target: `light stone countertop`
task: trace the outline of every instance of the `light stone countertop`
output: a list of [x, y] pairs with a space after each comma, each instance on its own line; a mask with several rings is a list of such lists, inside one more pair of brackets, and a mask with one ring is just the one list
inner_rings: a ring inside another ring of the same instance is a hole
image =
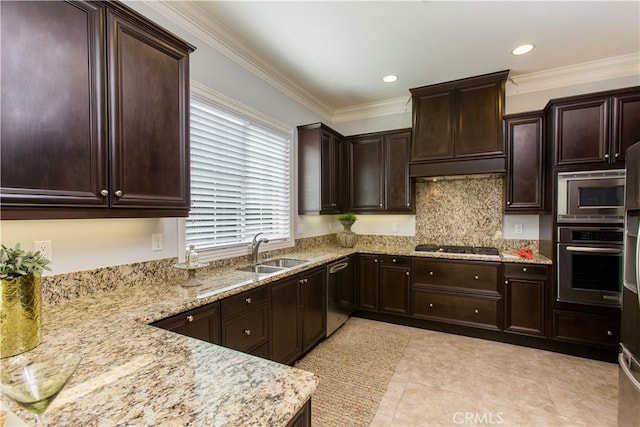
[[[308, 400], [317, 386], [318, 378], [311, 373], [163, 330], [147, 324], [298, 273], [357, 252], [439, 258], [550, 264], [550, 260], [540, 256], [531, 260], [416, 252], [412, 248], [372, 245], [347, 249], [331, 246], [289, 253], [284, 257], [308, 260], [305, 264], [277, 274], [263, 275], [238, 271], [232, 266], [197, 274], [204, 284], [194, 288], [184, 288], [175, 283], [165, 282], [122, 288], [96, 295], [77, 298], [58, 305], [45, 305], [43, 309], [43, 343], [31, 352], [77, 352], [83, 357], [80, 367], [46, 413], [51, 425], [80, 426], [135, 425], [139, 426], [186, 425], [249, 425], [284, 426]], [[34, 418], [3, 396], [2, 400], [24, 420], [30, 423]]]

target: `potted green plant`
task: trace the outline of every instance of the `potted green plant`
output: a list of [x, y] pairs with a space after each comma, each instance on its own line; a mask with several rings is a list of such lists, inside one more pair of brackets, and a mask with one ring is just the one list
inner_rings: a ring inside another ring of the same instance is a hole
[[12, 356], [29, 350], [40, 344], [42, 332], [41, 321], [41, 306], [42, 302], [41, 283], [41, 275], [44, 270], [51, 270], [48, 266], [49, 261], [38, 252], [25, 251], [21, 249], [19, 242], [13, 249], [1, 244], [0, 253], [0, 303], [2, 310], [0, 317], [0, 358]]
[[357, 218], [356, 215], [350, 212], [346, 212], [337, 216], [338, 221], [341, 223], [344, 229], [336, 234], [336, 238], [341, 247], [353, 247], [358, 239], [358, 235], [351, 230], [352, 225], [356, 222]]

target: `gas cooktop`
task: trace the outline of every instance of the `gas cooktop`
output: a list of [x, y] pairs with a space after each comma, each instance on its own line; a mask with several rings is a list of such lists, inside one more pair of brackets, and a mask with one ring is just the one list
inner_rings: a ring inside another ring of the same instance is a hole
[[449, 246], [425, 244], [420, 245], [416, 246], [415, 250], [425, 252], [434, 252], [458, 254], [477, 255], [499, 256], [499, 252], [497, 248], [491, 247], [483, 247], [461, 246]]

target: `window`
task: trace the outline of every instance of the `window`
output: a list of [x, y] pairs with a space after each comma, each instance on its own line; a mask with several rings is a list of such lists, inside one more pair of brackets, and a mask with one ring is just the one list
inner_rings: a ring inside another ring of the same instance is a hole
[[237, 103], [198, 85], [193, 85], [190, 115], [191, 125], [191, 209], [189, 217], [185, 221], [185, 245], [194, 244], [203, 259], [215, 259], [247, 253], [247, 247], [256, 233], [262, 232], [271, 241], [264, 249], [292, 246], [291, 229], [292, 218], [291, 199], [291, 129], [274, 123], [259, 113], [253, 112]]

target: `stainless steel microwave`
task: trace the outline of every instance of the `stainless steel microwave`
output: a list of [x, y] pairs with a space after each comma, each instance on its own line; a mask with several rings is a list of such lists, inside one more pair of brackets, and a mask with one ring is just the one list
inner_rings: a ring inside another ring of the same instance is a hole
[[593, 222], [620, 223], [624, 222], [625, 169], [619, 170], [591, 171], [562, 173], [558, 173], [558, 223], [583, 222]]

